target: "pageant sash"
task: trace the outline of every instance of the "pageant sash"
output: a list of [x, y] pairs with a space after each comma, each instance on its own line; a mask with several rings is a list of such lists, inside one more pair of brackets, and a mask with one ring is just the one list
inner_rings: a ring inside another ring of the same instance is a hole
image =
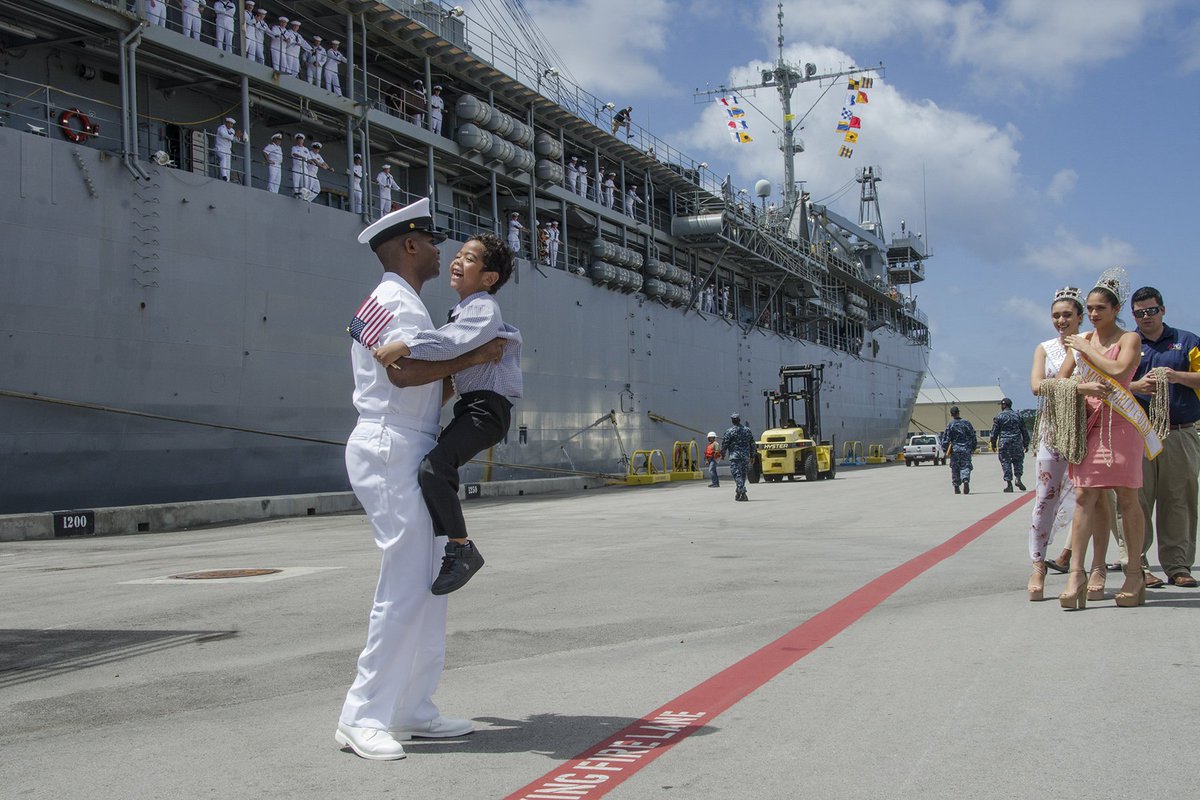
[[1111, 409], [1132, 424], [1142, 436], [1146, 457], [1151, 460], [1157, 457], [1164, 447], [1152, 428], [1149, 418], [1140, 404], [1128, 389], [1111, 376], [1097, 368], [1077, 352], [1077, 375], [1083, 382], [1099, 382], [1110, 388], [1110, 394], [1101, 400], [1109, 405]]

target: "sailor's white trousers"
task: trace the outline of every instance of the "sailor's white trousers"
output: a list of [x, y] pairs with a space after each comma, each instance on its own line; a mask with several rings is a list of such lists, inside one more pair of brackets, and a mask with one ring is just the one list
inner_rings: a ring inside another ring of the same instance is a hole
[[376, 543], [382, 552], [382, 565], [368, 625], [367, 643], [358, 660], [356, 677], [347, 694], [339, 720], [347, 726], [378, 729], [413, 727], [434, 720], [440, 715], [432, 700], [444, 666], [447, 597], [431, 595], [430, 587], [440, 568], [441, 554], [417, 480], [419, 462], [437, 443], [433, 434], [380, 423], [360, 421], [350, 436], [345, 450], [349, 480], [372, 525]]

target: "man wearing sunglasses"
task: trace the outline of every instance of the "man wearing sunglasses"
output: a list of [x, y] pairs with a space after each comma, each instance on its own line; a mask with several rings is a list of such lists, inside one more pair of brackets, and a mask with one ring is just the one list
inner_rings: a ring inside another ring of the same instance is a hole
[[[1166, 573], [1168, 582], [1178, 587], [1193, 588], [1198, 584], [1192, 573], [1196, 555], [1198, 511], [1198, 476], [1200, 472], [1200, 436], [1195, 425], [1200, 419], [1200, 339], [1193, 333], [1166, 325], [1164, 319], [1166, 309], [1160, 292], [1152, 287], [1142, 287], [1132, 295], [1132, 311], [1142, 339], [1142, 359], [1130, 388], [1148, 411], [1156, 380], [1148, 372], [1157, 367], [1165, 368], [1165, 378], [1169, 385], [1169, 412], [1170, 430], [1163, 443], [1164, 449], [1156, 459], [1143, 461], [1143, 485], [1140, 491], [1146, 533], [1142, 556], [1148, 552], [1157, 531], [1159, 562]], [[1147, 586], [1161, 586], [1164, 582], [1147, 572]]]

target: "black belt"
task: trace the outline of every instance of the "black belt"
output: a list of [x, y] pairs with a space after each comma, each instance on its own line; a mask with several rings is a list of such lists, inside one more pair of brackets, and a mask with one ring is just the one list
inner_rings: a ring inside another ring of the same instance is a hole
[[1195, 421], [1176, 425], [1170, 425], [1170, 430], [1177, 430], [1185, 428], [1190, 428], [1195, 427], [1197, 423]]

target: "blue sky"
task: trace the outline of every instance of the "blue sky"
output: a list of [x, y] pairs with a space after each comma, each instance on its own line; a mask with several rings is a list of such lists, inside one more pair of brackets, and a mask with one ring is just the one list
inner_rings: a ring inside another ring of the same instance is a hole
[[[788, 0], [784, 4], [787, 60], [815, 63], [821, 72], [884, 61], [886, 74], [875, 81], [853, 160], [837, 158], [840, 135], [833, 130], [844, 96], [841, 86], [829, 92], [803, 124], [807, 152], [797, 157], [797, 175], [818, 200], [847, 182], [859, 166], [878, 165], [885, 176], [879, 188], [884, 226], [892, 234], [904, 218], [910, 229], [923, 230], [927, 204], [929, 240], [935, 255], [927, 264], [928, 279], [912, 289], [931, 320], [934, 347], [928, 367], [940, 382], [949, 386], [999, 385], [1024, 408], [1035, 405], [1026, 382], [1034, 345], [1049, 336], [1048, 300], [1062, 284], [1090, 287], [1103, 269], [1118, 264], [1129, 269], [1134, 287], [1150, 283], [1164, 292], [1169, 325], [1200, 329], [1200, 295], [1190, 246], [1198, 173], [1194, 141], [1199, 129], [1195, 82], [1200, 74], [1200, 5], [1191, 0], [1001, 0], [966, 2], [946, 0]], [[773, 131], [779, 122], [778, 99], [766, 89], [749, 99], [761, 110], [749, 116], [755, 143], [737, 146], [726, 136], [718, 108], [692, 100], [696, 87], [749, 82], [776, 56], [776, 3], [663, 0], [525, 0], [525, 5], [580, 85], [602, 98], [634, 106], [634, 121], [749, 189], [761, 177], [778, 183], [783, 173]], [[797, 90], [792, 106], [802, 114], [823, 89], [813, 84]], [[853, 218], [857, 216], [857, 186], [830, 206]]]

